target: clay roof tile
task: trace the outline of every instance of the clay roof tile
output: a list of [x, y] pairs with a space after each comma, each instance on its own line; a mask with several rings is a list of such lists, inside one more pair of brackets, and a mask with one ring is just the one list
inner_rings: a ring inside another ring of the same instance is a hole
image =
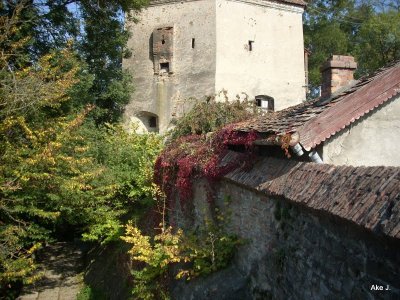
[[287, 108], [280, 111], [269, 113], [265, 116], [261, 116], [242, 122], [235, 124], [235, 130], [239, 131], [248, 132], [254, 130], [266, 136], [271, 135], [279, 135], [296, 132], [299, 134], [302, 146], [308, 151], [347, 127], [368, 113], [374, 110], [383, 104], [397, 97], [400, 93], [400, 61], [380, 70], [369, 76], [361, 78], [356, 84], [328, 99], [318, 99]]
[[[366, 167], [336, 166], [325, 164], [318, 164], [307, 162], [299, 162], [292, 160], [267, 157], [261, 160], [250, 170], [236, 170], [226, 175], [224, 179], [258, 191], [270, 196], [276, 196], [283, 197], [290, 201], [298, 203], [317, 211], [322, 211], [353, 222], [366, 229], [400, 239], [400, 167]], [[235, 159], [233, 154], [229, 154], [231, 159]], [[259, 170], [264, 170], [260, 174]]]

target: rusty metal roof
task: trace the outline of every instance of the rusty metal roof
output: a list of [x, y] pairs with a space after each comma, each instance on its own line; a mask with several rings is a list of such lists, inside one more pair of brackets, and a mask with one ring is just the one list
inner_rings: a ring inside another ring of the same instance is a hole
[[[337, 166], [307, 162], [302, 162], [266, 157], [255, 164], [251, 170], [245, 170], [238, 169], [226, 175], [225, 179], [270, 196], [282, 197], [290, 201], [317, 211], [325, 212], [338, 217], [352, 222], [372, 232], [386, 235], [400, 240], [400, 167], [365, 167]], [[236, 159], [238, 154], [230, 152], [224, 160]]]
[[239, 123], [235, 125], [235, 130], [247, 132], [253, 130], [266, 135], [278, 135], [297, 132], [300, 137], [300, 142], [304, 148], [308, 151], [321, 143], [371, 111], [400, 94], [400, 61], [385, 68], [381, 69], [371, 76], [367, 76], [362, 78], [349, 88], [335, 95], [328, 99], [317, 99], [313, 101], [307, 102], [276, 112], [272, 113]]

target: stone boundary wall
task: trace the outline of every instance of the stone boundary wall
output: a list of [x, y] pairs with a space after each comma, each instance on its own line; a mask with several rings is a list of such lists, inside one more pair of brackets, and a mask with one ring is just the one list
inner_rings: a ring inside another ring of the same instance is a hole
[[[216, 273], [207, 278], [194, 280], [188, 283], [180, 283], [174, 288], [173, 299], [400, 299], [400, 241], [397, 234], [399, 198], [395, 191], [400, 188], [396, 181], [399, 173], [397, 168], [370, 168], [336, 167], [268, 158], [258, 163], [249, 172], [237, 171], [228, 175], [217, 185], [213, 187], [217, 195], [215, 203], [230, 218], [226, 230], [237, 235], [246, 242], [239, 249], [231, 267]], [[193, 218], [189, 219], [181, 213], [174, 216], [189, 228], [197, 227], [207, 218], [211, 217], [213, 211], [206, 196], [209, 189], [205, 180], [199, 180], [194, 186]], [[350, 218], [356, 210], [361, 214], [359, 218]], [[364, 198], [369, 193], [377, 196]]]
[[[363, 167], [339, 166], [302, 162], [286, 159], [264, 158], [255, 165], [248, 173], [239, 169], [227, 175], [225, 179], [270, 196], [280, 196], [292, 202], [320, 211], [326, 212], [352, 222], [377, 234], [383, 234], [400, 240], [400, 167]], [[230, 153], [226, 159], [235, 159], [235, 153]]]

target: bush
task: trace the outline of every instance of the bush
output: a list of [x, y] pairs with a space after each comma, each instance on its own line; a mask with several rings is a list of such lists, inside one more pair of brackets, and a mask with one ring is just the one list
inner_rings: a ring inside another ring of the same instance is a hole
[[257, 111], [254, 102], [246, 99], [243, 101], [238, 100], [218, 102], [214, 99], [209, 99], [211, 100], [197, 102], [192, 109], [187, 114], [177, 121], [175, 128], [170, 132], [170, 138], [174, 140], [180, 137], [188, 135], [198, 135], [205, 134], [209, 132], [213, 132], [228, 124], [241, 121], [254, 116]]

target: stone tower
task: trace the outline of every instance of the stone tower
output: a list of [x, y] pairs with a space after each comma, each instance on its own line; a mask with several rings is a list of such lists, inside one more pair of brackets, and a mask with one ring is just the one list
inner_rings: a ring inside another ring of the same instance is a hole
[[247, 95], [251, 99], [258, 95], [266, 95], [274, 98], [272, 106], [276, 111], [299, 103], [305, 99], [305, 79], [302, 19], [305, 3], [301, 0], [186, 0], [182, 1], [170, 0], [152, 0], [150, 5], [136, 16], [139, 22], [127, 24], [133, 34], [127, 45], [132, 51], [132, 57], [123, 61], [123, 67], [130, 70], [133, 74], [135, 90], [130, 103], [126, 108], [125, 121], [139, 121], [141, 128], [148, 131], [165, 132], [171, 124], [172, 119], [178, 117], [190, 108], [190, 98], [202, 99], [206, 96], [213, 96], [222, 91], [230, 99], [243, 98]]

